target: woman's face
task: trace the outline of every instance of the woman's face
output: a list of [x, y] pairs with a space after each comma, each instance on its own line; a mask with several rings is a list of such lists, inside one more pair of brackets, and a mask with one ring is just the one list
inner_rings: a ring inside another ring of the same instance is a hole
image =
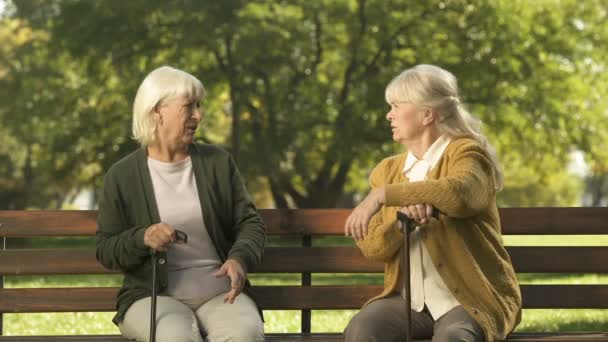
[[176, 148], [182, 148], [194, 142], [194, 136], [197, 128], [202, 118], [202, 111], [200, 107], [200, 99], [182, 96], [164, 101], [159, 107], [155, 113], [156, 117], [157, 131], [160, 144], [166, 146]]
[[387, 120], [390, 122], [393, 140], [402, 144], [414, 141], [419, 137], [424, 129], [423, 121], [424, 117], [424, 112], [420, 107], [408, 102], [390, 103], [390, 110], [386, 115]]

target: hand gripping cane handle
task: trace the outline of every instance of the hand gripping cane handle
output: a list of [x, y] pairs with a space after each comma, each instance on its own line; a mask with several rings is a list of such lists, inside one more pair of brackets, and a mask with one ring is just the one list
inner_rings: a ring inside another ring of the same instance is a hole
[[[415, 220], [409, 217], [401, 211], [397, 211], [397, 220], [401, 222], [403, 231], [405, 234], [405, 230], [407, 227], [407, 233], [410, 233], [415, 227]], [[432, 217], [438, 219], [441, 212], [436, 208], [434, 207], [433, 206]]]

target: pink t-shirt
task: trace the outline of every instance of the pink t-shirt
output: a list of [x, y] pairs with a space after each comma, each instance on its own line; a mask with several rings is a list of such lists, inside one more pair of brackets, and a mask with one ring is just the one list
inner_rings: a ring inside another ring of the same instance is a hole
[[161, 221], [188, 234], [188, 244], [171, 244], [168, 249], [167, 258], [169, 275], [168, 284], [165, 294], [169, 295], [195, 309], [210, 299], [230, 290], [230, 279], [226, 277], [216, 278], [213, 274], [221, 267], [222, 263], [206, 229], [192, 165], [191, 157], [174, 163], [168, 163], [148, 158], [148, 165], [153, 183], [154, 193]]

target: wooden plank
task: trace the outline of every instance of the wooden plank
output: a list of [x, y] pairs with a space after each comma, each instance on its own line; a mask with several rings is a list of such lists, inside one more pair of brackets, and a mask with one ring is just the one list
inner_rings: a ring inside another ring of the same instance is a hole
[[0, 213], [0, 237], [34, 237], [67, 236], [90, 236], [95, 235], [97, 211], [89, 210], [48, 210], [8, 211], [2, 210]]
[[[113, 311], [118, 288], [64, 288], [18, 289], [0, 289], [0, 312], [11, 313], [40, 312], [80, 312]], [[313, 286], [309, 287], [293, 286], [257, 286], [252, 288], [253, 295], [259, 305], [265, 310], [328, 309], [358, 309], [368, 299], [381, 292], [382, 287], [374, 285], [344, 285], [342, 286]], [[608, 309], [608, 285], [522, 285], [522, 292], [525, 308], [583, 308]]]
[[260, 210], [263, 219], [267, 226], [269, 234], [284, 235], [294, 234], [325, 235], [344, 236], [344, 224], [352, 209], [268, 209], [266, 210]]
[[566, 308], [570, 309], [577, 308], [602, 309], [608, 309], [608, 285], [522, 285], [521, 288], [523, 300], [523, 306], [530, 309], [545, 308]]
[[[0, 312], [20, 313], [31, 312], [81, 312], [114, 311], [116, 296], [118, 288], [107, 288], [78, 288], [0, 289]], [[381, 292], [381, 286], [319, 286], [311, 287], [289, 286], [260, 286], [252, 288], [253, 295], [257, 302], [262, 308], [270, 310], [281, 309], [351, 309], [358, 308], [369, 298]]]
[[[356, 247], [334, 247], [270, 247], [266, 249], [261, 264], [251, 271], [261, 273], [383, 273], [384, 264], [366, 259]], [[68, 274], [94, 274], [117, 273], [107, 270], [96, 261], [94, 249], [24, 249], [0, 251], [0, 275], [45, 275]], [[517, 272], [551, 273], [608, 273], [608, 247], [507, 247]]]
[[[81, 335], [77, 336], [0, 336], [0, 341], [3, 342], [85, 342], [122, 342], [133, 341], [118, 335]], [[265, 340], [268, 342], [290, 342], [297, 341], [302, 342], [306, 341], [315, 342], [342, 342], [343, 340], [342, 335], [338, 333], [326, 333], [304, 334], [291, 333], [283, 334], [279, 333], [275, 334], [269, 333], [271, 334], [265, 334]], [[427, 341], [425, 340], [414, 340], [417, 341]]]
[[326, 333], [304, 334], [265, 334], [265, 342], [297, 342], [301, 341], [322, 342], [343, 342], [342, 334], [338, 333]]
[[[512, 333], [506, 341], [531, 342], [562, 342], [585, 341], [608, 341], [608, 333], [603, 333], [599, 332], [595, 333], [561, 333]], [[130, 340], [118, 335], [81, 335], [79, 336], [0, 336], [0, 341], [5, 342], [125, 342]], [[304, 335], [295, 333], [270, 333], [265, 335], [266, 342], [291, 342], [296, 341], [327, 342], [339, 342], [343, 341], [341, 333], [316, 333]], [[429, 340], [413, 340], [416, 341], [431, 341]]]
[[117, 273], [104, 268], [101, 264], [97, 262], [94, 249], [22, 249], [18, 250], [12, 250], [0, 251], [0, 275], [47, 275], [70, 274], [96, 274]]
[[[356, 247], [314, 247], [310, 248], [284, 247], [266, 248], [262, 263], [256, 268], [255, 272], [271, 273], [275, 272], [298, 273], [302, 272], [319, 273], [382, 273], [384, 269], [384, 264], [366, 259]], [[608, 247], [527, 247], [506, 247], [518, 272], [553, 273], [608, 273]]]
[[134, 341], [118, 335], [67, 335], [63, 336], [57, 335], [51, 335], [49, 336], [0, 336], [0, 342], [130, 342]]
[[358, 309], [369, 299], [382, 292], [382, 286], [370, 285], [343, 285], [341, 286], [312, 286], [308, 287], [296, 286], [258, 286], [252, 288], [253, 297], [262, 309], [275, 310], [302, 309], [308, 309], [312, 310], [321, 309]]
[[11, 313], [42, 312], [85, 312], [114, 311], [118, 288], [108, 287], [100, 287], [96, 288], [38, 288], [34, 289], [18, 288], [0, 289], [0, 312]]
[[384, 272], [384, 264], [366, 259], [357, 247], [343, 247], [333, 246], [331, 247], [311, 247], [307, 248], [297, 247], [276, 247], [266, 248], [263, 256], [262, 263], [254, 269], [255, 272], [266, 273], [282, 272], [289, 273], [376, 273]]
[[[66, 336], [60, 336], [53, 335], [49, 336], [0, 336], [0, 341], [3, 342], [122, 342], [133, 341], [118, 335], [88, 335]], [[343, 340], [342, 335], [338, 333], [319, 333], [303, 335], [302, 334], [292, 333], [283, 334], [279, 333], [275, 334], [272, 333], [264, 335], [267, 342], [288, 342], [295, 341], [326, 342], [342, 342]]]
[[[510, 235], [556, 235], [605, 234], [608, 230], [608, 207], [537, 207], [535, 208], [503, 208], [499, 209], [503, 234]], [[344, 232], [344, 223], [352, 209], [267, 209], [260, 211], [266, 223], [270, 234], [288, 234], [293, 233], [317, 235], [331, 235], [342, 236]]]
[[590, 246], [580, 247], [545, 247], [535, 246], [531, 247], [517, 246], [508, 246], [507, 250], [511, 257], [516, 272], [527, 273], [533, 272], [536, 273], [608, 273], [608, 247], [594, 247]]
[[[550, 234], [558, 235], [565, 234], [605, 234], [608, 228], [608, 207], [600, 207], [588, 208], [500, 208], [503, 234], [545, 235]], [[11, 237], [61, 236], [93, 236], [96, 228], [96, 211], [43, 211], [0, 211], [0, 236]], [[332, 235], [339, 236], [343, 235], [343, 224], [352, 209], [263, 209], [259, 211], [268, 227], [268, 233], [276, 235], [304, 234], [321, 235]]]
[[538, 333], [513, 333], [509, 335], [507, 341], [530, 342], [563, 342], [586, 341], [608, 341], [608, 333], [598, 332], [590, 332], [586, 333], [580, 332], [556, 332], [546, 333], [540, 332]]
[[608, 231], [608, 207], [538, 207], [536, 208], [503, 208], [499, 209], [503, 234], [514, 235], [555, 235], [606, 234]]

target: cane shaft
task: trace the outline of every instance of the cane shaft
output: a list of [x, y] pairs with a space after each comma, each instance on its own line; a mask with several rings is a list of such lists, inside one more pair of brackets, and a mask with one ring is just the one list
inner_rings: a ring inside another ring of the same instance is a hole
[[406, 325], [406, 342], [412, 342], [411, 319], [411, 294], [410, 271], [410, 232], [412, 228], [413, 223], [411, 219], [408, 218], [404, 220], [403, 219], [402, 224], [404, 232], [404, 245], [402, 249], [404, 263], [402, 273], [402, 280], [404, 288], [405, 305]]
[[156, 291], [157, 285], [157, 255], [154, 251], [152, 254], [152, 285], [151, 306], [150, 329], [150, 342], [155, 342], [156, 330], [156, 306], [157, 295]]

